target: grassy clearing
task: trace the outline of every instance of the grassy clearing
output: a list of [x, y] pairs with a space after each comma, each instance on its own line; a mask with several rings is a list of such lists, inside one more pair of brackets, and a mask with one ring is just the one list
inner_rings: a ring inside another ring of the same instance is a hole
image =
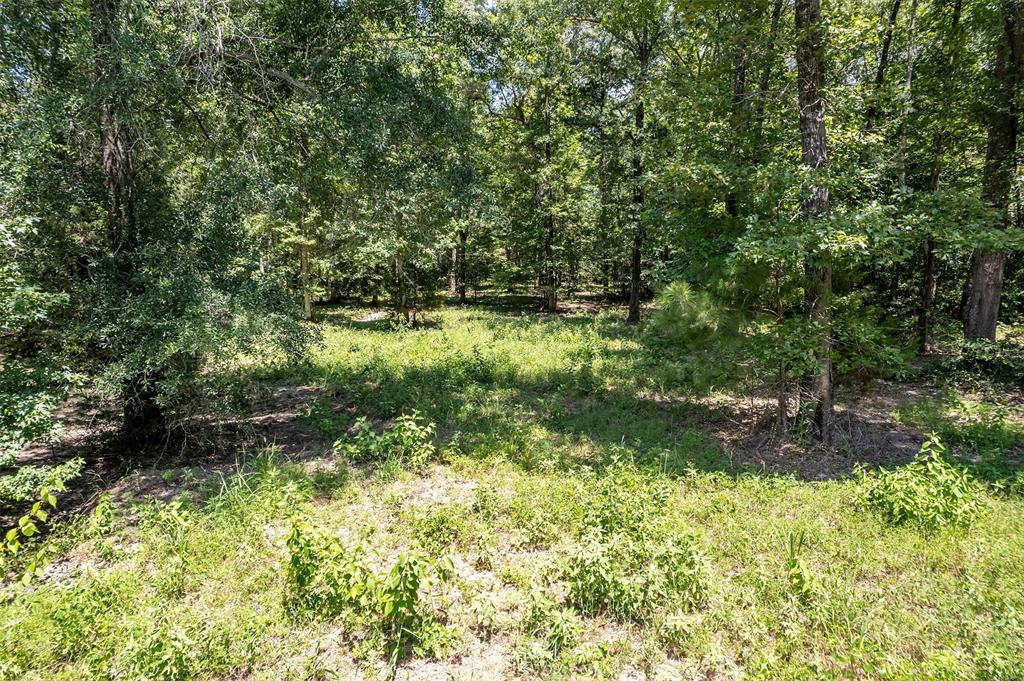
[[[326, 389], [304, 417], [328, 442], [320, 459], [288, 463], [271, 447], [228, 480], [184, 478], [176, 502], [101, 503], [91, 516], [62, 523], [46, 542], [54, 559], [45, 579], [22, 592], [10, 586], [0, 612], [0, 679], [165, 679], [487, 678], [1020, 679], [1024, 665], [1024, 501], [1006, 480], [1014, 473], [1008, 462], [1021, 439], [971, 431], [958, 440], [938, 427], [959, 417], [914, 402], [899, 417], [940, 433], [963, 460], [1002, 462], [946, 484], [943, 470], [907, 468], [867, 493], [869, 482], [852, 478], [813, 482], [734, 469], [702, 424], [709, 415], [692, 394], [693, 367], [658, 355], [637, 331], [617, 323], [618, 315], [535, 318], [477, 309], [444, 311], [435, 328], [393, 331], [383, 323], [334, 320], [322, 349], [305, 366], [277, 369], [246, 378], [256, 386], [288, 381]], [[960, 494], [971, 504], [966, 522], [893, 524], [885, 509], [912, 493], [916, 508], [960, 509]], [[367, 416], [371, 430], [353, 428], [357, 416]], [[991, 426], [1002, 432], [1014, 414]]]

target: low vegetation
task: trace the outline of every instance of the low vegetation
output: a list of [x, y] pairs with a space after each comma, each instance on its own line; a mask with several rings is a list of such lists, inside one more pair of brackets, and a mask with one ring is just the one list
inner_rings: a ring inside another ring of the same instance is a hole
[[[913, 430], [922, 454], [911, 462], [815, 482], [757, 468], [685, 418], [706, 399], [721, 399], [687, 380], [687, 356], [643, 365], [658, 349], [646, 336], [603, 315], [536, 319], [477, 309], [443, 311], [431, 328], [393, 330], [344, 321], [363, 313], [344, 310], [326, 331], [326, 344], [305, 367], [248, 369], [236, 378], [254, 396], [285, 378], [321, 388], [300, 419], [321, 435], [322, 446], [302, 460], [290, 461], [277, 447], [266, 448], [228, 478], [192, 475], [183, 469], [137, 473], [174, 481], [169, 500], [126, 494], [101, 500], [90, 514], [61, 521], [4, 565], [19, 577], [34, 559], [42, 569], [23, 586], [8, 585], [0, 611], [0, 677], [34, 679], [391, 678], [686, 678], [718, 675], [758, 679], [1015, 679], [1024, 656], [1024, 499], [1007, 483], [1021, 443], [977, 430], [947, 442]], [[921, 414], [922, 397], [910, 397], [900, 414]], [[996, 446], [1003, 468], [984, 467]]]

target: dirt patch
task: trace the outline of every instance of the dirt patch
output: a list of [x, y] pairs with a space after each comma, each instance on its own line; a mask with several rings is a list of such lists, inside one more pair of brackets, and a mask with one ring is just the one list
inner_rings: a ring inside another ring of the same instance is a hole
[[819, 447], [796, 436], [795, 428], [788, 433], [780, 433], [775, 424], [776, 406], [774, 399], [762, 396], [743, 398], [721, 395], [700, 400], [697, 413], [709, 417], [703, 424], [715, 437], [736, 472], [792, 476], [805, 482], [848, 478], [860, 465], [869, 468], [902, 464], [914, 458], [926, 436], [918, 430], [893, 420], [892, 412], [913, 401], [937, 394], [936, 386], [926, 383], [900, 383], [878, 380], [840, 394], [837, 400], [834, 442], [831, 448]]
[[[60, 441], [26, 448], [18, 458], [18, 464], [52, 466], [80, 456], [86, 462], [83, 472], [60, 497], [59, 515], [88, 513], [102, 494], [107, 492], [118, 504], [149, 497], [168, 500], [214, 476], [229, 476], [259, 451], [272, 447], [288, 460], [307, 460], [320, 455], [325, 444], [319, 433], [299, 418], [311, 403], [323, 395], [322, 389], [306, 386], [281, 386], [272, 388], [267, 395], [251, 405], [251, 411], [247, 416], [227, 419], [198, 418], [180, 433], [176, 433], [144, 456], [126, 451], [116, 440], [118, 412], [112, 405], [82, 396], [75, 396], [60, 406], [56, 417], [65, 424]], [[0, 521], [9, 526], [23, 508], [0, 509]]]

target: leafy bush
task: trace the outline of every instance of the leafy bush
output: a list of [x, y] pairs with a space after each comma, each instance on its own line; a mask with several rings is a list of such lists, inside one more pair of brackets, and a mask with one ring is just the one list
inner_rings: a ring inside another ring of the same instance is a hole
[[561, 652], [571, 648], [580, 640], [581, 628], [579, 620], [570, 610], [560, 607], [558, 603], [535, 587], [530, 594], [530, 599], [522, 622], [523, 628], [527, 634], [541, 638], [544, 642], [544, 654], [540, 658], [554, 659]]
[[286, 568], [286, 591], [289, 611], [309, 616], [332, 617], [361, 614], [373, 608], [379, 586], [376, 577], [365, 562], [365, 546], [345, 546], [335, 538], [322, 535], [305, 522], [294, 520], [291, 533], [288, 538], [289, 562]]
[[425, 511], [416, 513], [412, 516], [410, 524], [414, 536], [422, 548], [432, 555], [439, 555], [467, 534], [468, 530], [466, 518], [466, 508], [457, 504], [447, 504], [436, 506]]
[[931, 530], [947, 526], [969, 526], [976, 518], [981, 508], [982, 488], [965, 469], [946, 460], [943, 456], [945, 449], [938, 436], [933, 434], [922, 446], [919, 456], [911, 464], [892, 470], [858, 471], [862, 503], [877, 512], [888, 522], [894, 525], [911, 525]]
[[631, 464], [626, 464], [616, 461], [598, 478], [596, 498], [590, 507], [586, 522], [589, 527], [597, 528], [604, 534], [622, 533], [634, 537], [648, 537], [657, 530], [656, 526], [660, 521], [661, 512], [667, 507], [671, 488], [665, 477], [647, 474]]
[[294, 520], [288, 540], [289, 561], [286, 567], [286, 602], [291, 613], [314, 618], [341, 618], [352, 625], [363, 624], [383, 643], [392, 665], [396, 663], [408, 643], [422, 644], [421, 650], [439, 650], [450, 636], [443, 635], [425, 615], [421, 592], [430, 581], [447, 581], [452, 571], [450, 561], [443, 560], [432, 564], [415, 555], [401, 554], [386, 575], [380, 576], [370, 568], [366, 549], [363, 545], [347, 546], [337, 538], [318, 532], [306, 522]]
[[834, 363], [836, 372], [841, 375], [872, 375], [876, 374], [891, 375], [905, 371], [906, 363], [903, 350], [880, 320], [881, 312], [864, 302], [861, 297], [850, 295], [841, 298], [834, 313]]
[[954, 378], [958, 380], [972, 380], [982, 376], [997, 382], [1018, 387], [1024, 386], [1024, 341], [1018, 336], [1012, 336], [996, 342], [985, 339], [965, 339], [960, 341], [959, 352], [945, 357], [937, 364], [936, 373], [945, 379]]
[[335, 451], [350, 461], [380, 463], [392, 461], [414, 468], [420, 468], [436, 456], [436, 449], [433, 440], [435, 425], [431, 423], [422, 423], [419, 413], [415, 410], [411, 413], [397, 417], [392, 426], [378, 434], [374, 432], [368, 419], [361, 417], [357, 420], [354, 428], [355, 432], [350, 438], [337, 441], [334, 447]]
[[84, 459], [76, 457], [58, 465], [46, 467], [42, 466], [28, 465], [19, 467], [14, 475], [0, 476], [0, 502], [23, 502], [35, 499], [38, 495], [40, 489], [45, 488], [62, 490], [66, 483], [77, 477], [84, 467]]
[[622, 620], [647, 621], [661, 606], [670, 604], [680, 608], [692, 608], [703, 601], [705, 593], [700, 566], [700, 557], [690, 537], [676, 535], [660, 540], [636, 540], [624, 534], [604, 535], [594, 531], [568, 557], [565, 573], [571, 604], [587, 614], [604, 612]]
[[607, 613], [621, 620], [647, 621], [659, 609], [665, 606], [689, 609], [702, 602], [706, 594], [700, 555], [691, 537], [668, 523], [666, 513], [670, 489], [666, 482], [647, 475], [634, 466], [616, 463], [608, 469], [598, 482], [597, 499], [586, 521], [587, 527], [581, 542], [570, 550], [564, 566], [564, 574], [568, 587], [570, 604], [587, 614]]

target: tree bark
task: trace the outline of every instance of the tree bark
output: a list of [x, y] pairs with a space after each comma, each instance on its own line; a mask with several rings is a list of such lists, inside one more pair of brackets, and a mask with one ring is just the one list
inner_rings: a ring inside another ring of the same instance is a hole
[[[925, 240], [918, 328], [919, 351], [925, 355], [931, 350], [934, 309], [934, 302], [937, 290], [937, 276], [935, 254], [935, 241], [930, 233]], [[942, 100], [945, 109], [950, 104], [959, 51], [959, 26], [962, 10], [962, 0], [955, 0], [951, 22], [950, 39], [952, 43], [949, 50]], [[934, 137], [933, 163], [928, 188], [935, 194], [939, 191], [946, 138], [945, 124], [941, 123]]]
[[902, 96], [902, 108], [899, 129], [898, 163], [899, 171], [899, 183], [901, 187], [906, 187], [906, 165], [905, 160], [907, 136], [906, 131], [907, 119], [911, 110], [913, 74], [915, 59], [915, 35], [918, 5], [918, 0], [912, 0], [910, 12], [910, 17], [907, 31], [908, 35], [907, 44], [906, 67], [904, 82], [904, 88]]
[[763, 126], [765, 110], [774, 62], [773, 56], [778, 34], [778, 29], [782, 14], [783, 4], [782, 0], [775, 0], [772, 11], [768, 40], [763, 68], [761, 72], [758, 94], [753, 117], [755, 122], [757, 138], [760, 138]]
[[[1018, 131], [1018, 92], [1024, 46], [1021, 39], [1021, 23], [1024, 18], [1024, 4], [1019, 0], [1005, 0], [1003, 10], [1004, 35], [998, 46], [994, 66], [994, 79], [985, 164], [982, 183], [982, 199], [999, 214], [999, 229], [1008, 227], [1010, 221], [1009, 206], [1014, 173]], [[1006, 256], [1002, 251], [982, 246], [974, 251], [964, 293], [964, 333], [967, 338], [995, 340], [996, 328], [1002, 290]]]
[[545, 309], [550, 312], [557, 312], [558, 307], [557, 288], [557, 275], [555, 270], [553, 249], [554, 243], [555, 223], [553, 214], [549, 211], [545, 214], [546, 228], [544, 247], [545, 268], [544, 279]]
[[644, 202], [642, 140], [645, 114], [643, 98], [639, 98], [635, 108], [633, 168], [633, 195], [632, 200], [634, 216], [633, 244], [632, 248], [628, 315], [626, 320], [628, 324], [637, 324], [640, 320], [641, 268], [641, 254], [644, 238], [643, 216]]
[[457, 253], [458, 289], [459, 303], [462, 304], [466, 303], [467, 282], [466, 261], [467, 236], [467, 230], [464, 228], [458, 231], [459, 243]]
[[[550, 180], [546, 180], [542, 190], [545, 230], [543, 246], [544, 266], [542, 285], [544, 289], [544, 305], [546, 310], [550, 312], [557, 312], [558, 299], [557, 294], [557, 275], [554, 257], [555, 223], [551, 202], [553, 198]], [[545, 98], [544, 111], [545, 136], [544, 149], [544, 158], [547, 170], [551, 168], [553, 156], [551, 137], [551, 123], [547, 100]]]
[[[802, 162], [816, 173], [822, 173], [828, 166], [827, 136], [825, 124], [825, 105], [822, 95], [824, 80], [824, 31], [822, 26], [820, 0], [796, 0], [795, 10], [798, 39], [796, 56], [798, 75], [798, 90], [802, 155]], [[832, 290], [832, 267], [830, 259], [808, 256], [805, 261], [806, 286], [805, 291], [805, 303], [810, 320], [822, 336], [815, 353], [817, 367], [808, 378], [809, 391], [814, 410], [813, 435], [827, 445], [831, 443], [833, 429], [832, 330], [830, 306]], [[817, 174], [806, 189], [806, 197], [802, 203], [802, 213], [807, 219], [814, 220], [826, 217], [829, 210], [829, 190]]]
[[304, 320], [312, 321], [314, 317], [312, 295], [309, 289], [309, 248], [306, 231], [306, 218], [307, 208], [305, 196], [300, 197], [299, 227], [300, 245], [300, 280], [302, 288]]
[[[737, 39], [734, 56], [734, 67], [732, 109], [732, 139], [730, 145], [730, 156], [739, 167], [741, 159], [739, 158], [740, 142], [746, 131], [748, 123], [748, 106], [746, 100], [747, 44], [745, 35], [741, 32]], [[735, 219], [739, 215], [738, 196], [736, 185], [736, 177], [730, 182], [731, 186], [726, 198], [725, 206], [727, 214]], [[740, 31], [744, 30], [741, 25]]]
[[[119, 58], [111, 52], [117, 47], [115, 38], [121, 10], [118, 0], [93, 0], [89, 5], [92, 46], [95, 53], [95, 79], [102, 96], [98, 106], [99, 158], [106, 196], [105, 227], [107, 246], [114, 265], [114, 295], [121, 301], [144, 292], [137, 276], [142, 240], [136, 209], [136, 177], [133, 164], [131, 132], [109, 93], [115, 91], [120, 77]], [[167, 428], [166, 417], [158, 401], [158, 373], [151, 371], [141, 371], [122, 380], [121, 397], [123, 405], [121, 434], [127, 445], [142, 448], [165, 436]]]

